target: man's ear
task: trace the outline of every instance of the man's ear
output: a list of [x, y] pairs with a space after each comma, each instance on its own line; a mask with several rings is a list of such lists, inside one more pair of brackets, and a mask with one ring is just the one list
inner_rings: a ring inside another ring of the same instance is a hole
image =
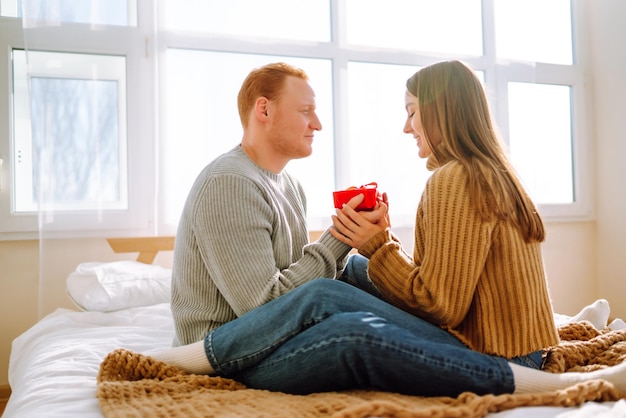
[[266, 121], [268, 119], [269, 115], [269, 108], [270, 103], [268, 99], [264, 97], [260, 97], [256, 100], [255, 105], [255, 115], [258, 119], [262, 121]]

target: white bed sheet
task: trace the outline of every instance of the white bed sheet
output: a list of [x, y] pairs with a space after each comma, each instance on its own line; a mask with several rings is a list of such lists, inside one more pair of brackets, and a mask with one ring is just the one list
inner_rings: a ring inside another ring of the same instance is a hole
[[171, 346], [174, 333], [169, 303], [106, 313], [94, 312], [78, 312], [65, 309], [59, 309], [45, 317], [16, 339], [13, 343], [9, 366], [9, 382], [13, 391], [2, 418], [71, 418], [103, 418], [96, 396], [96, 379], [100, 364], [109, 352], [121, 347], [138, 352], [144, 352], [154, 348]]
[[[174, 335], [173, 326], [169, 304], [165, 303], [156, 305], [106, 313], [96, 312], [78, 312], [60, 308], [43, 319], [13, 341], [9, 367], [9, 382], [13, 391], [2, 418], [103, 418], [96, 396], [96, 379], [100, 364], [109, 352], [121, 347], [137, 352], [144, 352], [155, 348], [170, 346]], [[525, 407], [488, 415], [489, 418], [520, 418], [524, 417], [545, 418], [626, 417], [626, 404], [623, 400], [618, 402], [598, 403], [588, 403], [578, 407]], [[557, 323], [567, 322], [568, 317], [557, 317]]]

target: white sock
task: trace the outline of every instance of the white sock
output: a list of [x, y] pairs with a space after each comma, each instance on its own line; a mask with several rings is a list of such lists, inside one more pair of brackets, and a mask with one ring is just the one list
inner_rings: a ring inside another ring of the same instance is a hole
[[626, 393], [626, 361], [614, 366], [589, 372], [580, 372], [550, 373], [526, 367], [511, 363], [509, 363], [513, 372], [515, 384], [515, 394], [532, 393], [548, 391], [561, 390], [579, 383], [597, 379], [603, 379], [613, 384], [621, 393]]
[[201, 374], [208, 375], [216, 373], [207, 359], [204, 347], [204, 340], [192, 344], [169, 348], [149, 351], [144, 354], [162, 362], [175, 366], [189, 373], [196, 374]]
[[601, 330], [606, 327], [610, 312], [610, 309], [608, 301], [604, 299], [598, 299], [596, 302], [583, 308], [578, 314], [571, 318], [571, 322], [587, 321], [591, 322], [596, 329]]
[[613, 320], [608, 326], [612, 331], [626, 329], [626, 322], [619, 318], [617, 318]]

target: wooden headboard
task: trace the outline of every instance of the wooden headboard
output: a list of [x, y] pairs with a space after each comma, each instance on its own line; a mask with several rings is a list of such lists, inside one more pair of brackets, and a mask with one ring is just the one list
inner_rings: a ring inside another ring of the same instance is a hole
[[[156, 256], [159, 251], [173, 251], [174, 248], [175, 236], [153, 236], [151, 237], [112, 238], [108, 238], [107, 241], [115, 253], [126, 253], [139, 252], [136, 261], [148, 264], [152, 264]], [[322, 235], [323, 231], [309, 231], [309, 237], [311, 242], [315, 241]]]
[[124, 253], [137, 252], [139, 253], [136, 260], [151, 265], [159, 251], [172, 251], [174, 248], [175, 236], [154, 236], [152, 237], [111, 238], [108, 238], [107, 241], [115, 253]]

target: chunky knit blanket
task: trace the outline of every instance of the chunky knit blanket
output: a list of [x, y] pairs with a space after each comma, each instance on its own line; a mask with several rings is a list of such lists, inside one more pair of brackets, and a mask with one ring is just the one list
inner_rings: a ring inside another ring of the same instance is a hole
[[[100, 366], [97, 394], [102, 412], [107, 418], [124, 417], [330, 417], [338, 418], [373, 417], [483, 417], [488, 414], [523, 406], [573, 406], [589, 401], [615, 401], [625, 397], [611, 383], [601, 380], [590, 381], [559, 391], [519, 395], [478, 395], [468, 392], [456, 397], [416, 397], [378, 391], [361, 390], [312, 394], [304, 396], [250, 389], [235, 381], [225, 378], [187, 374], [179, 369], [146, 356], [119, 348], [107, 356]], [[560, 328], [561, 344], [550, 349], [545, 368], [548, 372], [559, 373], [575, 371], [589, 371], [617, 364], [626, 359], [626, 330], [597, 330], [591, 323], [584, 321], [565, 325]]]

